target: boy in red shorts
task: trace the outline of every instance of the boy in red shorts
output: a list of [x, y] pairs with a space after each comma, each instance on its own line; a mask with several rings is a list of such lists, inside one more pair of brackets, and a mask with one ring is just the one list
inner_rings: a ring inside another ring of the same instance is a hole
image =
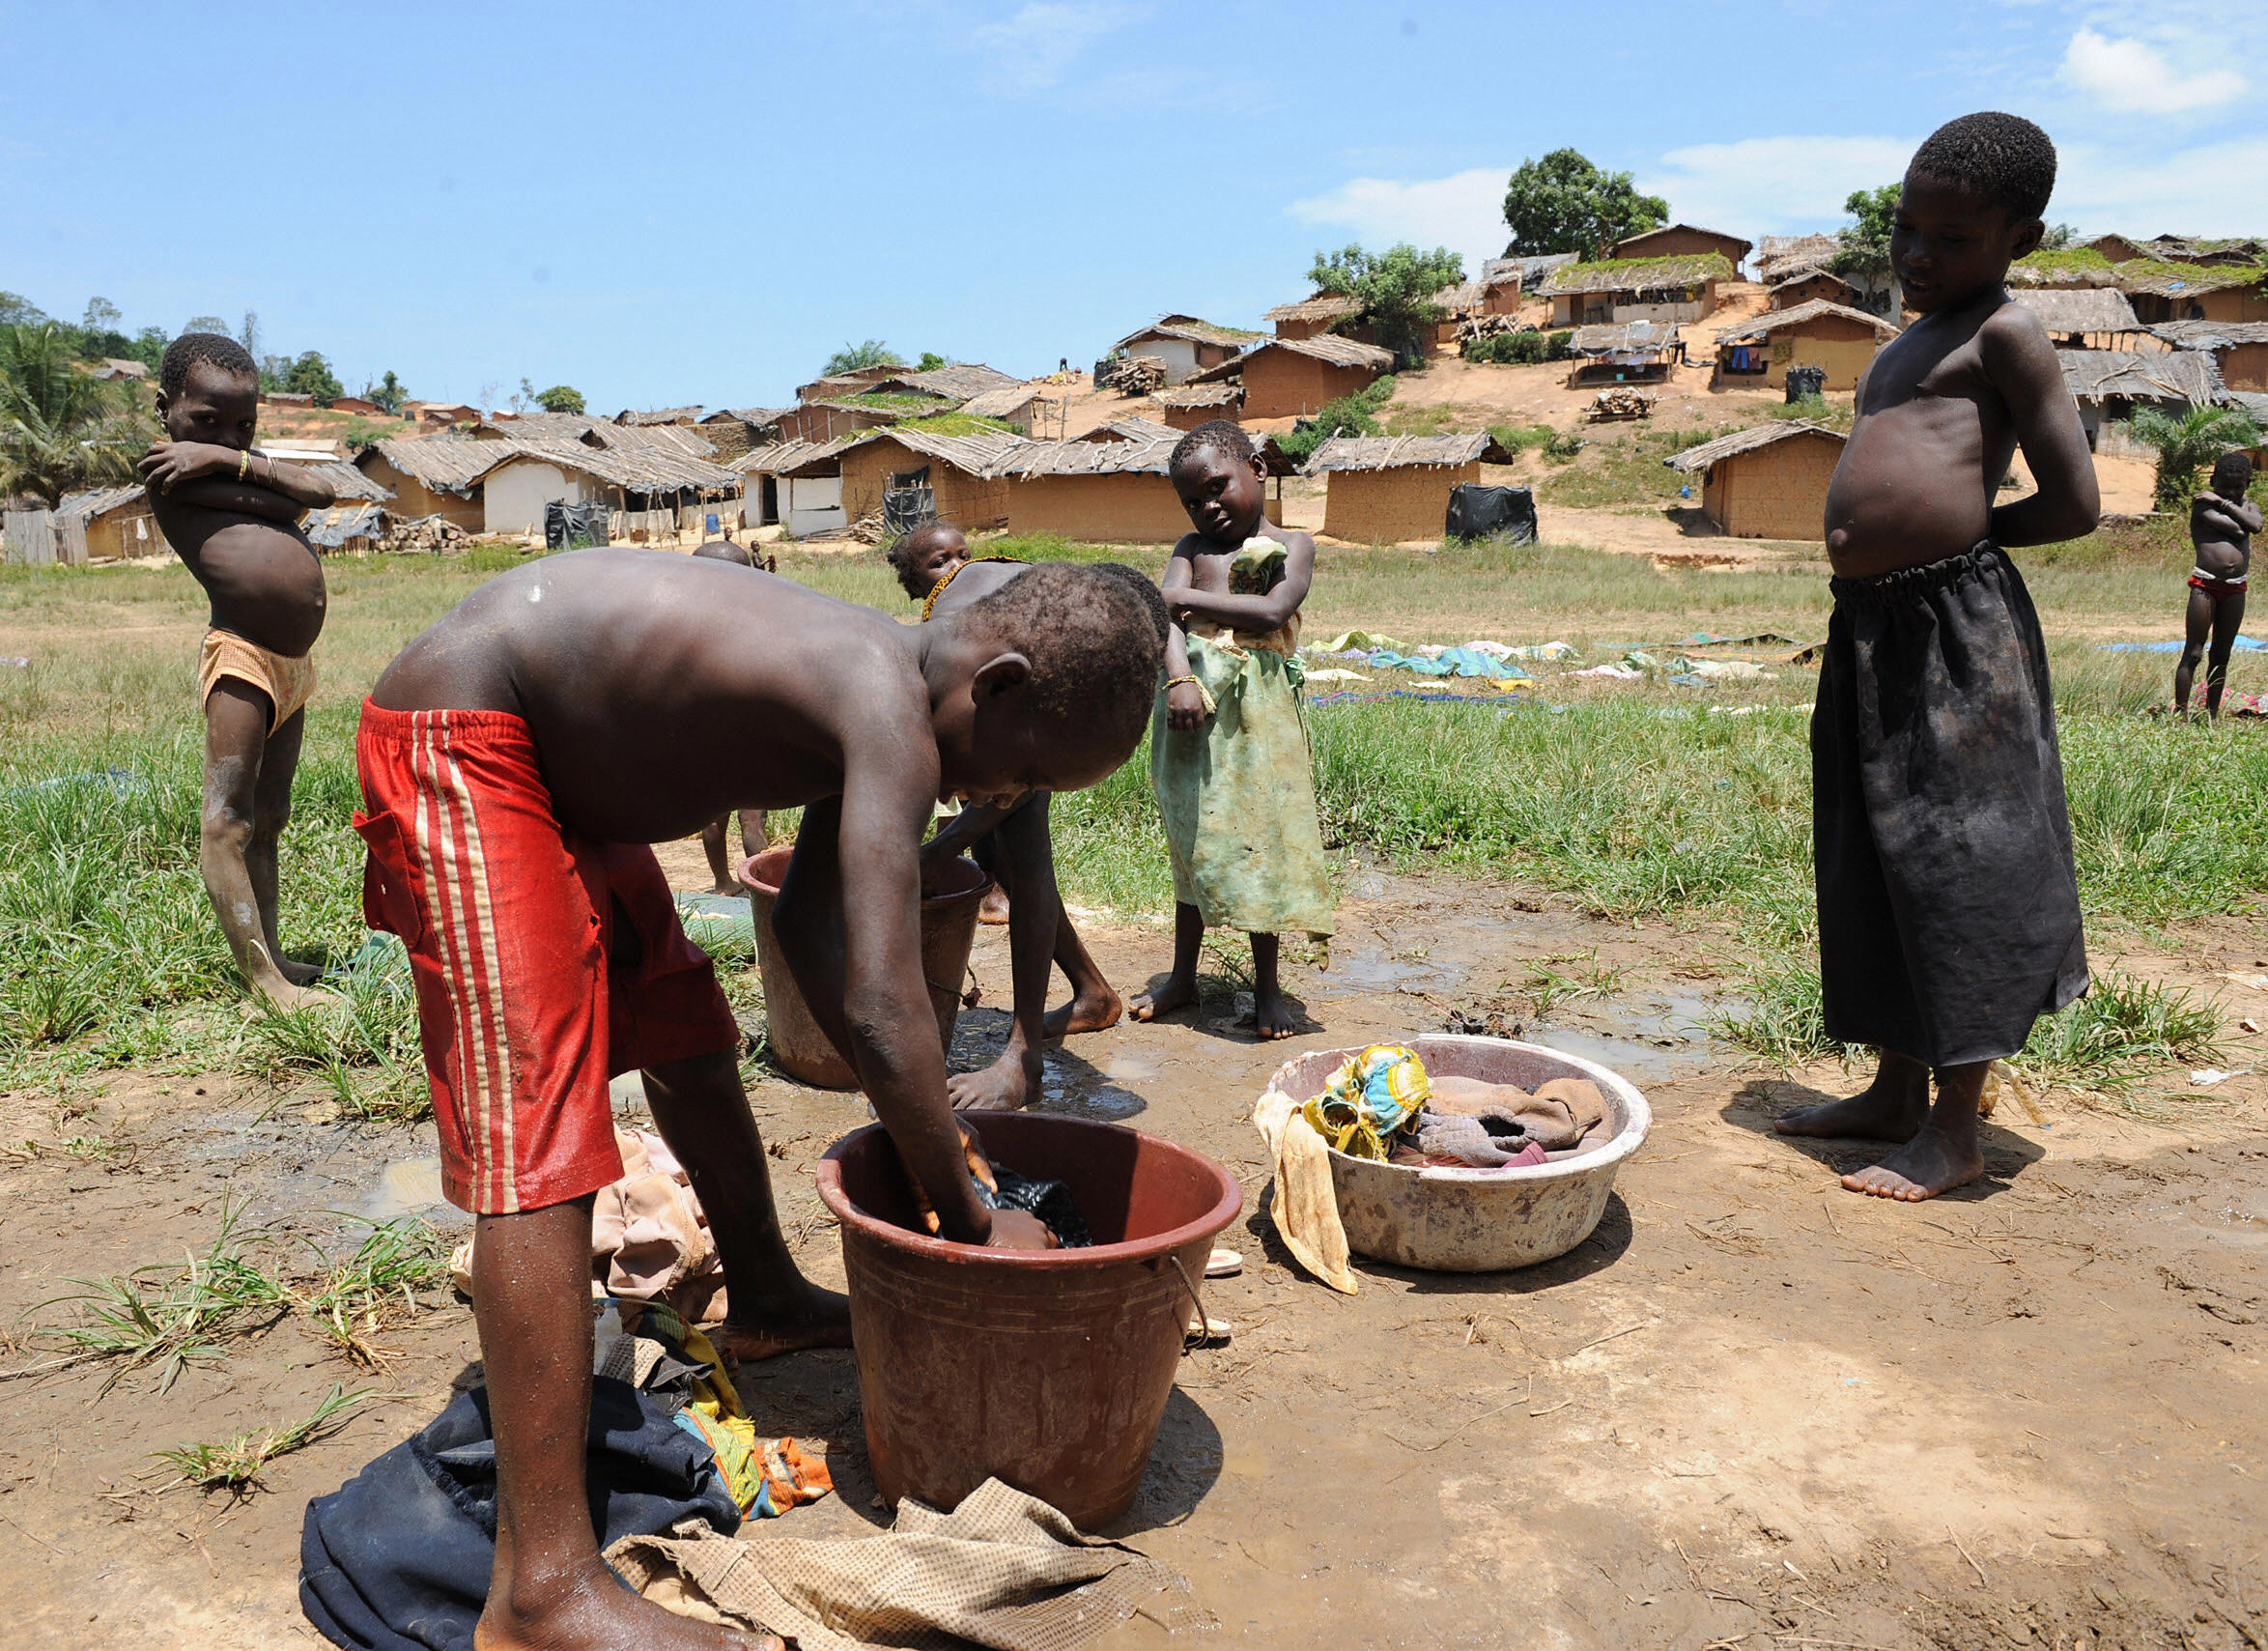
[[607, 1092], [610, 1074], [640, 1069], [654, 1117], [708, 1212], [730, 1293], [721, 1345], [745, 1358], [848, 1341], [846, 1303], [803, 1279], [783, 1242], [735, 1058], [740, 1036], [703, 954], [686, 940], [649, 842], [678, 839], [733, 808], [806, 808], [774, 918], [782, 948], [816, 1018], [847, 1057], [950, 1240], [1026, 1248], [1049, 1242], [1035, 1217], [979, 1204], [948, 1100], [946, 1067], [921, 963], [919, 839], [939, 797], [985, 802], [1096, 783], [1138, 744], [1159, 665], [1162, 623], [1130, 582], [1068, 565], [1037, 569], [949, 617], [912, 628], [780, 580], [668, 553], [607, 549], [544, 558], [493, 580], [409, 645], [373, 687], [357, 740], [369, 921], [403, 936], [411, 959], [448, 1197], [477, 1214], [473, 1289], [496, 1450], [500, 1518], [482, 1647], [715, 1646], [745, 1641], [650, 1607], [617, 1584], [597, 1554], [582, 1481], [592, 1348], [588, 1278], [591, 1196], [620, 1174]]

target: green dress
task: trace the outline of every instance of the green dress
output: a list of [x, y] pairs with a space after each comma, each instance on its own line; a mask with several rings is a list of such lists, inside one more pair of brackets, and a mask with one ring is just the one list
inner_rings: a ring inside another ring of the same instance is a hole
[[[1330, 935], [1335, 929], [1334, 904], [1318, 819], [1309, 738], [1299, 691], [1305, 675], [1296, 652], [1298, 615], [1278, 630], [1261, 635], [1195, 622], [1185, 627], [1189, 666], [1210, 702], [1210, 713], [1197, 730], [1182, 732], [1168, 727], [1166, 690], [1157, 693], [1151, 734], [1152, 780], [1169, 843], [1177, 902], [1197, 907], [1205, 925], [1252, 933]], [[1231, 561], [1231, 592], [1263, 594], [1281, 577], [1285, 548], [1273, 540], [1256, 536]]]

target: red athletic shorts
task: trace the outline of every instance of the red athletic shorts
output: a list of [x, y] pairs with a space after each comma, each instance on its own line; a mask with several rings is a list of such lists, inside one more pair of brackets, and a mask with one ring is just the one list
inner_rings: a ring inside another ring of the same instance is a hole
[[368, 846], [364, 892], [366, 922], [405, 940], [417, 995], [423, 1051], [436, 1108], [445, 1196], [472, 1213], [507, 1213], [574, 1200], [614, 1181], [624, 1171], [612, 1129], [608, 1079], [626, 1070], [736, 1048], [740, 1034], [706, 955], [684, 935], [666, 881], [649, 847], [595, 841], [563, 830], [555, 818], [525, 722], [511, 713], [458, 710], [393, 712], [364, 701], [355, 752], [365, 810], [354, 822]]

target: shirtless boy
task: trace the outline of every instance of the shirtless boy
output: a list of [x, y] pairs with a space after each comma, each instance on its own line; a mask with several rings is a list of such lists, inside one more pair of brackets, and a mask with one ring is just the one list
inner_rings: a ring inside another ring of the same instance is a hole
[[1042, 567], [951, 616], [912, 629], [777, 578], [670, 553], [603, 548], [536, 560], [486, 584], [401, 652], [365, 700], [357, 744], [369, 921], [403, 936], [411, 956], [448, 1198], [476, 1214], [473, 1290], [496, 1449], [500, 1513], [496, 1565], [477, 1642], [483, 1647], [719, 1646], [746, 1641], [666, 1612], [621, 1588], [595, 1548], [582, 1477], [593, 1340], [588, 1277], [592, 1194], [620, 1174], [607, 1090], [610, 1074], [639, 1069], [654, 1116], [709, 1215], [730, 1290], [722, 1346], [745, 1359], [848, 1339], [846, 1303], [801, 1277], [780, 1234], [759, 1140], [736, 1069], [737, 1030], [704, 955], [687, 941], [651, 848], [736, 807], [806, 808], [775, 915], [782, 948], [815, 1017], [847, 1058], [950, 1240], [1045, 1248], [1046, 1230], [1023, 1211], [991, 1212], [976, 1197], [921, 962], [919, 840], [938, 798], [985, 802], [1096, 783], [1138, 744], [1161, 652], [1145, 604], [1120, 581], [1075, 567]]
[[1316, 548], [1311, 537], [1264, 519], [1264, 469], [1248, 436], [1233, 422], [1213, 419], [1183, 436], [1170, 458], [1170, 476], [1196, 530], [1178, 541], [1163, 578], [1163, 594], [1174, 622], [1152, 729], [1152, 776], [1174, 868], [1177, 903], [1173, 970], [1165, 984], [1133, 1000], [1134, 1017], [1145, 1021], [1198, 1001], [1198, 958], [1205, 926], [1229, 926], [1248, 933], [1255, 966], [1255, 1029], [1262, 1041], [1288, 1038], [1296, 1030], [1279, 982], [1280, 933], [1299, 929], [1320, 940], [1334, 930], [1334, 908], [1317, 815], [1309, 743], [1298, 696], [1303, 676], [1297, 651], [1300, 608], [1311, 586]]
[[[745, 894], [728, 858], [728, 828], [733, 815], [722, 814], [702, 828], [701, 838], [715, 894], [738, 896]], [[775, 571], [769, 559], [759, 562], [749, 550], [727, 539], [706, 541], [690, 553], [693, 556], [768, 572]], [[737, 810], [743, 859], [762, 854], [769, 846], [765, 811], [758, 809]]]
[[209, 595], [211, 618], [200, 655], [199, 683], [207, 728], [199, 867], [219, 926], [248, 988], [279, 1010], [324, 995], [306, 990], [320, 969], [285, 958], [279, 938], [277, 841], [290, 814], [291, 788], [300, 753], [306, 704], [317, 684], [310, 650], [324, 625], [326, 593], [320, 562], [297, 524], [302, 512], [333, 503], [330, 484], [302, 469], [253, 454], [259, 389], [257, 367], [243, 348], [222, 334], [187, 333], [173, 340], [162, 356], [156, 408], [166, 434], [138, 464], [152, 508], [163, 535]]
[[[1989, 1063], [2021, 1049], [2035, 1017], [2075, 1001], [2088, 981], [2045, 646], [2027, 591], [2003, 549], [2079, 538], [2097, 525], [2099, 493], [2077, 410], [2041, 324], [2003, 288], [2008, 264], [2038, 246], [2055, 170], [2055, 147], [2036, 125], [1986, 112], [1946, 124], [1917, 150], [1905, 178], [1889, 249], [1906, 302], [1920, 317], [1878, 355], [1858, 385], [1855, 425], [1829, 489], [1826, 525], [1835, 604], [1814, 718], [1815, 845], [1826, 1029], [1829, 1038], [1880, 1047], [1878, 1074], [1863, 1094], [1779, 1118], [1783, 1134], [1865, 1137], [1904, 1143], [1880, 1162], [1842, 1179], [1847, 1189], [1906, 1202], [1933, 1198], [1982, 1174], [1977, 1109]], [[2019, 445], [2039, 487], [2031, 497], [1996, 506], [1995, 488]]]
[[2253, 478], [2253, 464], [2246, 453], [2230, 452], [2217, 460], [2211, 472], [2210, 491], [2192, 500], [2191, 533], [2195, 555], [2186, 618], [2186, 640], [2174, 680], [2174, 707], [2179, 713], [2190, 714], [2195, 669], [2211, 638], [2206, 698], [2207, 714], [2217, 719], [2223, 697], [2227, 664], [2245, 613], [2252, 534], [2263, 528], [2263, 511], [2246, 499]]

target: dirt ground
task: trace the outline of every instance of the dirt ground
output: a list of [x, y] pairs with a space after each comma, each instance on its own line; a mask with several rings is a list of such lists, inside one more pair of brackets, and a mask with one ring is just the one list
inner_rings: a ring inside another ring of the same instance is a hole
[[[1741, 1069], [1698, 1032], [1729, 961], [1714, 929], [1602, 925], [1512, 888], [1353, 868], [1332, 969], [1290, 971], [1310, 1030], [1278, 1048], [1251, 1042], [1222, 988], [1191, 1018], [1080, 1037], [1049, 1055], [1044, 1106], [1167, 1134], [1228, 1163], [1244, 1184], [1243, 1274], [1206, 1288], [1233, 1341], [1187, 1357], [1141, 1497], [1118, 1532], [1185, 1574], [1227, 1644], [1684, 1647], [2257, 1646], [2268, 1640], [2268, 1576], [2261, 1557], [2268, 1352], [2268, 1088], [2248, 1075], [2177, 1102], [2178, 1124], [2147, 1124], [2047, 1097], [2042, 1124], [2006, 1106], [1989, 1128], [1987, 1180], [1925, 1208], [1886, 1206], [1839, 1191], [1834, 1175], [1866, 1157], [1857, 1143], [1792, 1144], [1770, 1133], [1772, 1113], [1854, 1082], [1833, 1067], [1786, 1076]], [[348, 1368], [288, 1321], [159, 1395], [137, 1374], [103, 1394], [95, 1369], [0, 1382], [0, 1581], [12, 1602], [11, 1646], [316, 1644], [295, 1603], [302, 1507], [437, 1413], [477, 1350], [467, 1308], [429, 1301], [377, 1379]], [[1361, 1294], [1341, 1297], [1293, 1271], [1263, 1212], [1266, 1174], [1248, 1110], [1285, 1057], [1410, 1034], [1492, 1009], [1545, 1040], [1607, 1061], [1646, 1089], [1658, 1121], [1593, 1237], [1562, 1261], [1499, 1276], [1431, 1275], [1359, 1262]], [[256, 1221], [331, 1209], [387, 1215], [436, 1197], [430, 1130], [346, 1124], [325, 1105], [222, 1080], [126, 1080], [71, 1102], [0, 1095], [0, 1207], [8, 1212], [0, 1325], [83, 1277], [161, 1260], [210, 1241], [226, 1198]], [[816, 1352], [742, 1372], [758, 1425], [823, 1443], [841, 1493], [775, 1527], [783, 1535], [859, 1534], [876, 1525], [850, 1355]], [[278, 1462], [247, 1498], [156, 1491], [151, 1450], [299, 1416], [337, 1381], [386, 1393], [335, 1437]], [[840, 1286], [840, 1252], [809, 1180], [816, 1155], [865, 1117], [861, 1101], [768, 1077], [753, 1091], [791, 1241], [813, 1275]], [[2225, 993], [2236, 1012], [2268, 1015], [2268, 995], [2221, 977], [2268, 967], [2256, 925], [2218, 922], [2183, 934], [2179, 955], [2128, 954], [2119, 968]], [[1005, 931], [983, 930], [974, 964], [984, 1001], [964, 1016], [955, 1056], [972, 1065], [998, 1045], [1008, 986]], [[1083, 925], [1112, 979], [1131, 990], [1164, 967], [1167, 934], [1088, 916]], [[1541, 960], [1621, 970], [1610, 995], [1530, 1014], [1519, 983]], [[705, 882], [695, 843], [665, 851], [681, 888]], [[1169, 1642], [1139, 1617], [1112, 1632], [1116, 1651]], [[60, 1143], [99, 1134], [114, 1151], [90, 1159]]]

